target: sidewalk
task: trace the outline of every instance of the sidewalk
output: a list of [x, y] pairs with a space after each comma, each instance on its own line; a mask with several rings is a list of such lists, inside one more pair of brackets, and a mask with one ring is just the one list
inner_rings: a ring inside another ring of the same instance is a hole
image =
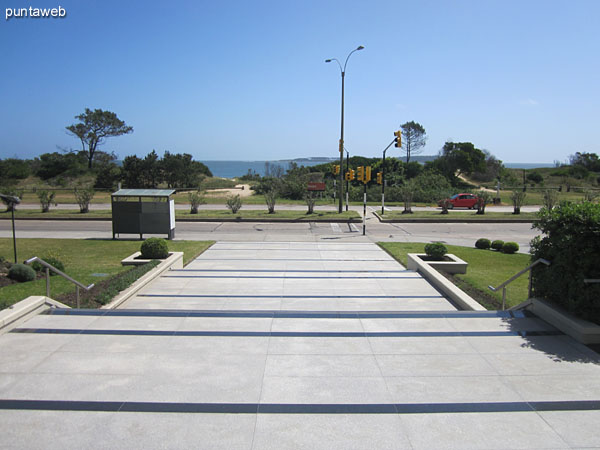
[[0, 423], [3, 446], [11, 448], [114, 448], [333, 449], [472, 448], [483, 449], [576, 448], [600, 446], [600, 358], [537, 318], [519, 313], [459, 311], [415, 272], [407, 271], [373, 243], [283, 242], [219, 242], [182, 270], [168, 272], [117, 311], [59, 311], [33, 318], [13, 332], [0, 336]]

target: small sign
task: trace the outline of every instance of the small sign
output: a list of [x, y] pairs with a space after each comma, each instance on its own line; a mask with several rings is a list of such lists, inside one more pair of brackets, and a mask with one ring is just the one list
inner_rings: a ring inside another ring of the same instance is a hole
[[324, 182], [308, 182], [307, 186], [307, 190], [310, 191], [325, 191], [325, 186], [326, 186]]

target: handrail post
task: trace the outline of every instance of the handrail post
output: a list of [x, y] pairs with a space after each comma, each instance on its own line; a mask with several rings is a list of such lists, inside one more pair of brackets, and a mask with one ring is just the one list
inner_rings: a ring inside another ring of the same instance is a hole
[[76, 285], [76, 303], [78, 310], [80, 307], [80, 294], [79, 287], [80, 286]]
[[532, 296], [532, 274], [533, 268], [529, 270], [528, 277], [528, 298], [529, 300]]
[[46, 281], [46, 297], [50, 298], [50, 277], [49, 268], [46, 267], [45, 269]]
[[505, 310], [506, 292], [506, 287], [507, 286], [503, 287], [502, 300], [502, 308], [503, 312]]

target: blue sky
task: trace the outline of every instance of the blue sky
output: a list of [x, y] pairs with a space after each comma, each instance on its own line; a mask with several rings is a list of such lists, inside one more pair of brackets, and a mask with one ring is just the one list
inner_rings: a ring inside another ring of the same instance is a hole
[[[180, 1], [40, 0], [33, 3], [17, 0], [0, 0], [0, 93], [0, 157], [29, 157], [63, 148], [79, 149], [79, 142], [64, 131], [86, 107], [110, 110], [134, 127], [134, 134], [110, 139], [102, 148], [123, 157], [132, 153], [142, 157], [152, 150], [191, 153], [198, 160], [256, 160], [338, 155], [341, 80], [338, 65], [323, 63], [328, 57], [342, 59], [360, 44], [366, 49], [352, 55], [346, 72], [345, 144], [351, 155], [379, 156], [400, 124], [414, 119], [425, 127], [429, 138], [423, 154], [436, 154], [447, 140], [472, 142], [506, 162], [560, 162], [577, 151], [600, 152], [597, 135], [600, 106], [600, 34], [598, 30], [599, 0], [544, 1], [528, 0], [426, 1]], [[5, 19], [5, 8], [60, 6], [67, 10], [66, 19]]]

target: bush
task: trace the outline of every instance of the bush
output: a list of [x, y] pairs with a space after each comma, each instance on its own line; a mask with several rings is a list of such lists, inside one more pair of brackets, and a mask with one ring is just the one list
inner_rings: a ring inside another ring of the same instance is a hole
[[491, 245], [491, 243], [489, 239], [483, 238], [481, 238], [477, 240], [475, 244], [475, 247], [479, 249], [489, 249]]
[[226, 205], [228, 209], [230, 209], [233, 214], [237, 213], [242, 206], [242, 202], [240, 197], [239, 194], [234, 196], [229, 196], [226, 200]]
[[524, 202], [524, 200], [526, 196], [526, 192], [516, 190], [512, 192], [511, 197], [514, 209], [513, 214], [520, 214], [520, 209]]
[[80, 208], [80, 213], [89, 213], [89, 205], [95, 194], [95, 190], [90, 188], [86, 189], [79, 189], [75, 188], [74, 193], [76, 200]]
[[543, 298], [561, 307], [583, 319], [600, 324], [600, 284], [585, 284], [584, 279], [600, 279], [600, 266], [597, 261], [600, 250], [600, 204], [588, 203], [569, 203], [563, 202], [551, 210], [542, 209], [539, 214], [539, 220], [534, 223], [534, 227], [541, 231], [543, 237], [534, 239], [531, 244], [532, 262], [541, 257], [551, 262], [550, 266], [537, 266], [533, 271], [533, 290], [536, 297]]
[[531, 181], [535, 183], [541, 183], [543, 180], [543, 176], [538, 172], [534, 171], [530, 173], [528, 173], [526, 178]]
[[441, 243], [431, 243], [425, 245], [425, 253], [433, 259], [438, 260], [442, 260], [444, 255], [447, 253], [447, 248]]
[[35, 271], [29, 266], [22, 264], [14, 264], [9, 270], [8, 277], [13, 280], [20, 282], [24, 282], [31, 281], [35, 279], [36, 275]]
[[107, 304], [120, 292], [126, 289], [145, 274], [158, 265], [161, 261], [153, 260], [146, 264], [139, 266], [137, 266], [127, 272], [122, 276], [118, 276], [112, 281], [108, 287], [95, 296], [94, 300], [101, 304]]
[[55, 192], [50, 192], [46, 190], [41, 190], [37, 191], [37, 193], [42, 209], [42, 213], [49, 212], [50, 206], [50, 205], [53, 201], [55, 196]]
[[500, 240], [495, 240], [491, 243], [491, 247], [493, 250], [500, 251], [501, 251], [504, 245], [504, 241]]
[[167, 240], [160, 238], [153, 237], [147, 239], [142, 243], [141, 248], [141, 255], [142, 259], [163, 259], [168, 257], [168, 249]]
[[[44, 261], [53, 266], [57, 269], [64, 272], [65, 268], [63, 263], [57, 257], [51, 256], [45, 256], [40, 258], [44, 260]], [[45, 270], [45, 266], [40, 263], [36, 261], [30, 266], [36, 271], [39, 272]], [[58, 275], [54, 271], [50, 270], [50, 276]]]
[[188, 201], [189, 199], [191, 209], [190, 210], [190, 214], [197, 214], [199, 205], [204, 204], [206, 203], [204, 195], [202, 191], [197, 191], [188, 193]]
[[501, 252], [507, 254], [512, 254], [516, 253], [519, 249], [519, 245], [515, 242], [505, 242], [501, 248]]

